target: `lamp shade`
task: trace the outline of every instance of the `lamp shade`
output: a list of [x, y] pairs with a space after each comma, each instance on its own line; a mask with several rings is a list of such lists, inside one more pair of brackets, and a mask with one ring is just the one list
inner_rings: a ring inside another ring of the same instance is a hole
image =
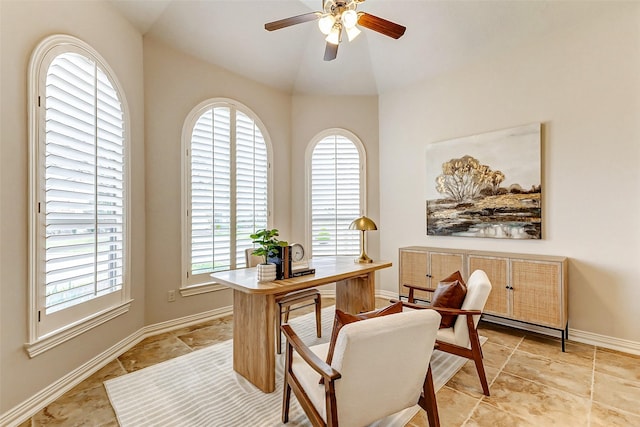
[[342, 27], [338, 25], [334, 25], [330, 32], [326, 38], [325, 40], [329, 43], [336, 45], [338, 45], [340, 42]]
[[344, 12], [343, 12], [341, 16], [341, 19], [346, 29], [349, 29], [354, 28], [357, 23], [358, 17], [357, 13], [353, 10], [348, 10]]
[[356, 219], [350, 224], [349, 229], [356, 230], [366, 231], [373, 230], [377, 230], [377, 227], [374, 221], [369, 218], [365, 216], [363, 216]]
[[347, 35], [350, 42], [356, 38], [361, 32], [357, 27], [354, 27], [346, 29]]
[[335, 22], [335, 17], [331, 15], [325, 15], [318, 21], [318, 25], [320, 30], [323, 34], [328, 35], [333, 27]]

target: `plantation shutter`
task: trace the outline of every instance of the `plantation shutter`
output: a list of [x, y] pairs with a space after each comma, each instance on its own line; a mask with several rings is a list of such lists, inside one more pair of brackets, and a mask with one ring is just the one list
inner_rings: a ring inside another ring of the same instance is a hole
[[237, 268], [245, 267], [245, 249], [253, 247], [252, 240], [249, 236], [259, 229], [267, 228], [267, 186], [268, 166], [266, 145], [262, 134], [254, 121], [242, 112], [238, 112], [236, 116], [236, 246]]
[[90, 58], [71, 52], [67, 52], [54, 57], [46, 73], [45, 136], [40, 151], [43, 156], [44, 173], [41, 177], [44, 193], [40, 210], [44, 215], [44, 241], [39, 246], [44, 252], [42, 262], [45, 281], [44, 314], [49, 314], [122, 289], [124, 271], [124, 122], [122, 106], [117, 93], [105, 73]]
[[354, 143], [347, 138], [339, 135], [332, 135], [321, 140], [314, 148], [311, 163], [311, 234], [313, 256], [339, 255], [357, 255], [359, 251], [359, 236], [356, 231], [347, 229], [351, 222], [361, 215], [361, 208], [360, 155]]
[[267, 186], [268, 166], [266, 145], [262, 134], [252, 118], [230, 106], [215, 106], [204, 112], [196, 121], [191, 136], [190, 164], [191, 202], [190, 212], [191, 278], [201, 274], [205, 281], [211, 272], [245, 267], [244, 249], [252, 246], [250, 235], [257, 229], [267, 227]]
[[230, 265], [229, 247], [230, 243], [231, 205], [230, 201], [231, 191], [231, 112], [229, 108], [212, 108], [201, 116], [194, 127], [192, 135], [191, 148], [191, 249], [192, 274], [196, 274], [229, 269]]

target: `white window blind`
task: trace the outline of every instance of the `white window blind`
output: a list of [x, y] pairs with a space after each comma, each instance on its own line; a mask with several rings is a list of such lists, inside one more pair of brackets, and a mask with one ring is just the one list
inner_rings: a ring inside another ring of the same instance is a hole
[[214, 108], [204, 113], [198, 120], [193, 130], [191, 144], [191, 265], [193, 275], [221, 270], [230, 269], [230, 256], [229, 252], [231, 223], [231, 158], [230, 143], [231, 137], [230, 108]]
[[259, 229], [267, 227], [267, 215], [268, 211], [267, 192], [268, 163], [266, 145], [261, 132], [253, 120], [242, 112], [237, 112], [236, 131], [236, 258], [236, 268], [245, 268], [245, 249], [253, 247], [252, 240], [249, 236]]
[[226, 103], [216, 103], [204, 110], [196, 120], [191, 135], [188, 164], [190, 172], [190, 206], [188, 231], [190, 247], [189, 284], [203, 283], [210, 280], [211, 272], [245, 267], [244, 250], [252, 246], [252, 239], [248, 236], [258, 229], [267, 227], [268, 211], [268, 154], [266, 142], [256, 121], [233, 105]]
[[106, 75], [93, 60], [76, 53], [66, 52], [55, 57], [50, 64], [46, 75], [45, 122], [45, 136], [40, 150], [44, 167], [41, 173], [44, 190], [39, 208], [44, 219], [41, 247], [45, 257], [41, 260], [45, 287], [44, 310], [47, 315], [122, 289], [124, 273], [124, 126], [123, 112], [118, 94]]
[[345, 136], [339, 135], [330, 135], [318, 142], [314, 148], [311, 159], [311, 240], [313, 256], [326, 256], [357, 255], [359, 251], [359, 236], [357, 231], [347, 229], [350, 223], [362, 213], [361, 175], [362, 164], [359, 151], [353, 142]]

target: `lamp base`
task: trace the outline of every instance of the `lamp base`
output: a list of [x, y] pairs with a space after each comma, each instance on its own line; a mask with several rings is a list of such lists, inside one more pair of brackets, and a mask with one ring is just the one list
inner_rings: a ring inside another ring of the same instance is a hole
[[354, 263], [371, 263], [374, 261], [365, 254], [359, 257], [354, 259]]

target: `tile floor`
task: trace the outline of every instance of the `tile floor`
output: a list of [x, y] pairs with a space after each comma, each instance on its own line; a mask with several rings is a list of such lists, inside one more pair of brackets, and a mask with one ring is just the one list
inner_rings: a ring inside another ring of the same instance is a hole
[[[573, 342], [567, 342], [566, 352], [562, 353], [558, 340], [509, 328], [481, 322], [480, 334], [489, 337], [483, 348], [491, 396], [487, 397], [482, 394], [474, 365], [469, 361], [437, 394], [441, 425], [445, 427], [470, 426], [531, 426], [640, 427], [640, 357]], [[232, 315], [147, 338], [19, 426], [118, 426], [117, 422], [103, 385], [104, 381], [232, 338]], [[405, 427], [428, 427], [425, 412], [421, 411]], [[377, 306], [387, 305], [386, 300], [378, 299]], [[323, 300], [324, 307], [332, 303], [332, 299]]]

